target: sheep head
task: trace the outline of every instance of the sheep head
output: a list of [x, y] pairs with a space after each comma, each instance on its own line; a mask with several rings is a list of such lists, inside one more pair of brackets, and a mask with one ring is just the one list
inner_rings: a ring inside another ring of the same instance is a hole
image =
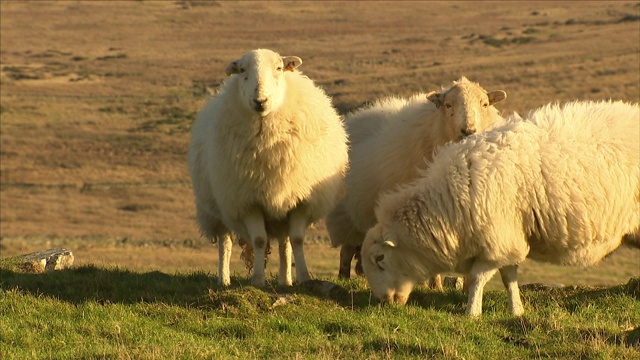
[[450, 88], [439, 92], [432, 92], [427, 95], [428, 99], [435, 104], [437, 108], [444, 113], [451, 138], [453, 140], [479, 132], [483, 131], [491, 126], [501, 118], [497, 111], [493, 105], [498, 102], [504, 100], [507, 96], [506, 92], [501, 90], [488, 92], [482, 88], [479, 84], [471, 82], [463, 76], [462, 78], [454, 82]]
[[233, 61], [226, 66], [225, 71], [228, 75], [238, 76], [239, 91], [243, 102], [252, 111], [263, 117], [280, 107], [284, 101], [286, 96], [286, 88], [285, 71], [294, 71], [302, 62], [301, 58], [294, 56], [281, 56], [277, 53], [273, 51], [265, 49], [256, 49], [245, 54], [240, 58]]
[[362, 246], [362, 265], [364, 274], [375, 297], [383, 302], [400, 305], [404, 305], [407, 301], [410, 294], [413, 289], [415, 282], [407, 272], [403, 270], [403, 263], [399, 249], [396, 248], [396, 243], [391, 232], [387, 230], [383, 230], [383, 225], [378, 224], [368, 231], [364, 242]]

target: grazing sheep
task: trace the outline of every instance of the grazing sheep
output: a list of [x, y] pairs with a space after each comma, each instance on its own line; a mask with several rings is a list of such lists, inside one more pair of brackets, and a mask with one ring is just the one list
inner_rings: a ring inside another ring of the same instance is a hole
[[432, 162], [416, 181], [396, 192], [382, 196], [376, 209], [378, 223], [367, 234], [362, 248], [363, 268], [374, 295], [382, 301], [405, 304], [414, 285], [434, 274], [449, 271], [470, 274], [467, 314], [474, 317], [481, 315], [483, 286], [499, 270], [508, 293], [511, 312], [517, 317], [523, 313], [517, 280], [517, 266], [528, 257], [553, 264], [587, 266], [596, 263], [619, 246], [624, 235], [640, 233], [640, 150], [639, 141], [640, 107], [636, 104], [601, 102], [575, 102], [562, 105], [547, 105], [530, 113], [525, 120], [513, 120], [497, 128], [442, 147], [434, 157]]
[[[375, 224], [374, 208], [379, 194], [401, 184], [409, 182], [418, 176], [418, 169], [425, 166], [425, 161], [430, 160], [435, 149], [446, 143], [483, 130], [503, 121], [494, 104], [506, 98], [506, 93], [502, 90], [487, 92], [480, 85], [462, 77], [449, 88], [437, 93], [417, 94], [408, 99], [390, 98], [379, 100], [369, 107], [359, 110], [347, 117], [346, 124], [350, 142], [350, 168], [345, 179], [347, 191], [345, 198], [330, 214], [325, 221], [334, 247], [341, 246], [339, 276], [349, 278], [353, 256], [359, 257], [359, 249], [364, 239], [366, 231]], [[442, 287], [439, 277], [434, 280], [437, 288]], [[360, 260], [356, 266], [356, 272], [361, 273]]]
[[229, 262], [232, 244], [229, 232], [234, 232], [251, 243], [254, 253], [252, 285], [265, 286], [265, 248], [269, 238], [277, 238], [280, 242], [280, 264], [279, 283], [291, 285], [291, 246], [296, 263], [296, 281], [302, 282], [310, 279], [303, 251], [304, 234], [310, 224], [326, 216], [343, 193], [343, 178], [348, 162], [346, 130], [329, 97], [308, 78], [295, 69], [303, 62], [296, 56], [283, 57], [271, 50], [257, 49], [228, 64], [225, 70], [230, 77], [200, 113], [194, 123], [189, 153], [189, 167], [196, 201], [197, 221], [203, 234], [220, 245], [219, 282], [224, 285], [230, 285]]

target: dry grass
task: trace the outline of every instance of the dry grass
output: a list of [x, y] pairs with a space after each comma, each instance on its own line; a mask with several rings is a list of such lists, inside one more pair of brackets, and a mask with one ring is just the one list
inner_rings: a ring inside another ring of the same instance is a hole
[[[504, 89], [510, 97], [498, 107], [506, 113], [521, 112], [549, 102], [577, 99], [619, 99], [636, 102], [640, 99], [640, 3], [636, 1], [594, 2], [483, 2], [481, 6], [474, 2], [145, 2], [55, 2], [3, 1], [0, 5], [0, 78], [1, 82], [0, 223], [3, 256], [47, 245], [32, 238], [52, 238], [72, 242], [78, 263], [102, 261], [140, 270], [159, 269], [170, 271], [194, 268], [213, 269], [216, 251], [207, 244], [199, 248], [180, 246], [169, 248], [152, 244], [180, 238], [202, 243], [195, 225], [193, 203], [185, 161], [191, 123], [208, 92], [224, 80], [223, 67], [250, 48], [264, 47], [304, 58], [302, 70], [326, 89], [342, 114], [380, 96], [434, 90], [464, 75], [490, 89]], [[553, 282], [623, 282], [629, 274], [639, 276], [638, 251], [625, 250], [611, 269], [596, 268], [566, 277], [570, 270], [551, 268], [531, 272], [531, 281], [547, 281], [541, 273], [553, 270]], [[337, 251], [324, 244], [311, 246], [318, 263], [309, 265], [318, 274], [337, 274]], [[110, 244], [108, 239], [148, 239], [152, 245], [133, 251]], [[324, 236], [322, 226], [313, 235]]]

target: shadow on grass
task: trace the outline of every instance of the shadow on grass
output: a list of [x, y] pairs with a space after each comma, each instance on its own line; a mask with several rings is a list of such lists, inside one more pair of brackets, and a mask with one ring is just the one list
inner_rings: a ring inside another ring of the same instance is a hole
[[[539, 310], [543, 312], [553, 312], [553, 308], [563, 309], [572, 314], [577, 313], [576, 318], [588, 317], [593, 308], [600, 307], [604, 314], [608, 311], [617, 312], [621, 307], [633, 313], [633, 309], [628, 308], [629, 298], [640, 300], [640, 282], [638, 278], [631, 278], [629, 283], [606, 288], [597, 288], [585, 286], [569, 286], [561, 288], [541, 288], [537, 290], [527, 290], [523, 292], [523, 297], [527, 297], [530, 304], [538, 304], [547, 308]], [[535, 332], [558, 333], [557, 324], [549, 317], [525, 314], [524, 316], [499, 321], [507, 333], [502, 339], [504, 343], [519, 347], [530, 349], [537, 348], [540, 339], [536, 337]], [[622, 331], [611, 328], [593, 326], [590, 321], [586, 326], [578, 321], [574, 324], [567, 319], [567, 324], [563, 331], [568, 332], [575, 331], [577, 336], [585, 343], [602, 344], [640, 348], [640, 327], [632, 322], [634, 327]], [[556, 357], [560, 356], [557, 349], [553, 349], [549, 356]], [[572, 352], [568, 354], [576, 354]]]
[[603, 299], [621, 295], [631, 297], [640, 300], [640, 278], [631, 278], [628, 283], [611, 287], [601, 288], [597, 287], [575, 286], [567, 287], [559, 289], [553, 292], [551, 296], [558, 296], [560, 305], [570, 312], [574, 312], [585, 307], [589, 304], [595, 304], [601, 302]]
[[24, 273], [3, 269], [0, 278], [0, 288], [4, 291], [17, 290], [37, 296], [46, 296], [76, 304], [87, 302], [132, 304], [142, 302], [160, 302], [179, 305], [197, 305], [202, 303], [203, 294], [207, 294], [209, 288], [217, 286], [216, 278], [203, 273], [169, 275], [158, 271], [143, 273], [138, 273], [120, 269], [107, 269], [94, 266], [83, 266], [76, 268], [37, 274]]
[[386, 354], [388, 358], [392, 358], [400, 356], [420, 356], [426, 358], [434, 358], [446, 356], [442, 349], [422, 347], [414, 343], [409, 343], [392, 339], [385, 339], [383, 340], [376, 340], [364, 343], [363, 349], [365, 350], [380, 354]]
[[426, 289], [416, 289], [411, 294], [407, 303], [409, 306], [418, 306], [426, 309], [435, 310], [441, 312], [446, 312], [457, 315], [462, 315], [465, 313], [467, 300], [467, 295], [461, 291], [457, 290], [449, 290], [442, 292]]
[[[331, 300], [343, 308], [359, 309], [371, 306], [390, 306], [382, 303], [374, 297], [363, 278], [359, 278], [348, 280], [338, 280], [338, 284], [325, 281], [312, 280], [301, 285], [302, 290], [309, 295]], [[467, 300], [467, 295], [458, 290], [450, 290], [441, 292], [418, 286], [411, 294], [406, 306], [414, 306], [459, 315], [464, 314]]]
[[[140, 273], [118, 268], [107, 269], [91, 265], [40, 274], [24, 273], [5, 268], [0, 268], [0, 288], [3, 292], [15, 290], [38, 297], [45, 296], [75, 304], [94, 302], [101, 304], [119, 303], [123, 304], [150, 303], [154, 302], [187, 307], [209, 308], [226, 311], [262, 312], [268, 311], [279, 301], [289, 302], [295, 296], [304, 295], [332, 301], [341, 306], [352, 308], [362, 308], [371, 304], [369, 290], [363, 288], [348, 290], [342, 286], [324, 281], [314, 281], [290, 287], [277, 285], [275, 281], [269, 281], [266, 288], [261, 289], [250, 286], [250, 278], [232, 277], [232, 285], [226, 288], [219, 285], [215, 276], [204, 273], [180, 274], [168, 274], [156, 271], [144, 273]], [[317, 285], [334, 284], [328, 293], [325, 287]]]
[[[250, 286], [250, 278], [232, 277], [231, 287], [223, 288], [217, 282], [217, 277], [206, 273], [178, 274], [168, 274], [156, 271], [144, 273], [140, 273], [118, 268], [104, 268], [91, 265], [40, 274], [23, 273], [4, 268], [0, 269], [0, 288], [3, 292], [15, 290], [38, 297], [44, 296], [75, 304], [94, 302], [101, 304], [161, 303], [192, 308], [206, 308], [230, 312], [259, 313], [269, 311], [280, 302], [295, 303], [295, 297], [307, 296], [326, 301], [333, 301], [337, 306], [354, 310], [379, 305], [378, 301], [373, 298], [364, 280], [340, 280], [336, 283], [319, 280], [314, 280], [290, 287], [277, 285], [275, 281], [269, 281], [266, 288], [260, 289]], [[459, 314], [463, 313], [466, 300], [466, 296], [460, 292], [436, 292], [428, 290], [417, 290], [411, 296], [410, 305], [419, 306]]]

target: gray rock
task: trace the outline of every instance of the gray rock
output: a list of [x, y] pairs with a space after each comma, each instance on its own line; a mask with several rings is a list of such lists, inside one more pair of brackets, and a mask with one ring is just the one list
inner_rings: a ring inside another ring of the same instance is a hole
[[62, 248], [52, 249], [20, 256], [19, 258], [18, 267], [23, 271], [35, 273], [42, 273], [46, 271], [51, 271], [69, 268], [73, 264], [74, 256], [70, 250]]

